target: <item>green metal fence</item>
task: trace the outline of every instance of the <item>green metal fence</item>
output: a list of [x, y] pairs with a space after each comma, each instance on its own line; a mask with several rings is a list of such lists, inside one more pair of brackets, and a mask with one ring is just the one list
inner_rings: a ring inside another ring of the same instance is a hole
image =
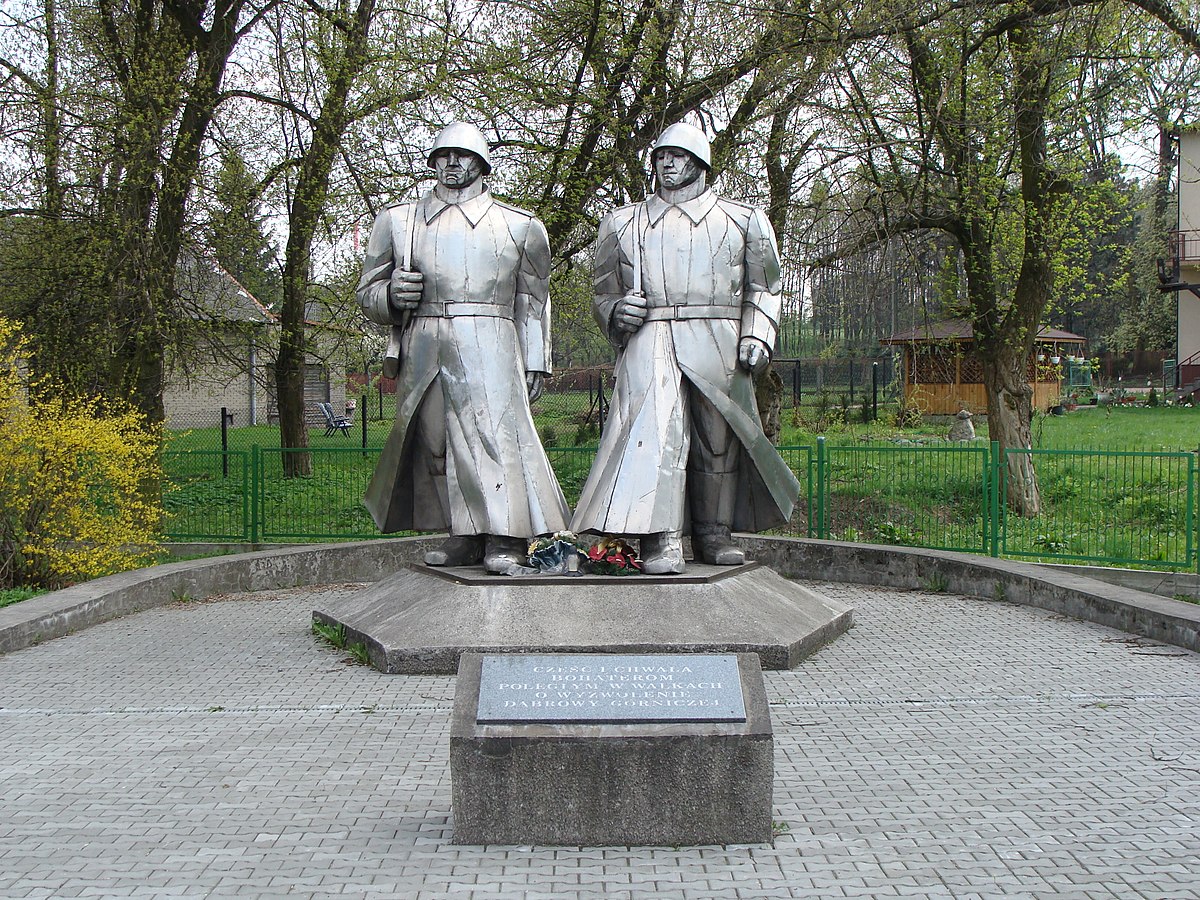
[[823, 498], [818, 536], [842, 540], [930, 547], [987, 554], [989, 547], [989, 448], [983, 445], [952, 446], [888, 445], [825, 446], [824, 441], [818, 441], [818, 494]]
[[164, 477], [163, 503], [166, 519], [166, 536], [173, 540], [253, 541], [251, 499], [251, 453], [243, 451], [191, 450], [163, 452]]
[[[1196, 514], [1199, 463], [1194, 453], [1073, 450], [1000, 450], [996, 443], [828, 445], [821, 437], [815, 447], [789, 446], [778, 449], [801, 482], [800, 500], [791, 521], [774, 533], [960, 551], [1008, 557], [1174, 568], [1200, 568]], [[379, 535], [360, 501], [380, 451], [378, 447], [315, 447], [302, 452], [254, 446], [251, 451], [175, 450], [164, 454], [166, 533], [169, 540], [264, 541], [308, 541], [371, 538]], [[1026, 518], [1011, 513], [1004, 502], [1009, 455], [1028, 455], [1037, 471], [1041, 497], [1041, 514]], [[566, 447], [547, 450], [568, 501], [574, 505], [594, 457], [595, 447]], [[284, 456], [307, 451], [312, 461], [312, 475], [283, 478]]]
[[[1183, 568], [1190, 567], [1195, 555], [1196, 454], [1181, 452], [1126, 452], [1040, 449], [1025, 451], [1006, 450], [1005, 457], [1018, 453], [1031, 457], [1037, 474], [1041, 503], [1040, 515], [1028, 518], [1012, 515], [1003, 503], [997, 506], [1002, 519], [1000, 554], [1005, 556], [1082, 560]], [[1005, 478], [1009, 467], [1001, 466]]]

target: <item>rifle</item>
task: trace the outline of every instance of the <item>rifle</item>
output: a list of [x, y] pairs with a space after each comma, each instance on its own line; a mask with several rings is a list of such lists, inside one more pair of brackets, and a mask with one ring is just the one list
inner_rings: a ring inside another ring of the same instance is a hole
[[[400, 321], [392, 325], [390, 329], [389, 338], [382, 365], [382, 373], [385, 378], [396, 378], [399, 374], [403, 333], [411, 321], [412, 314], [409, 309], [401, 313]], [[408, 219], [401, 266], [402, 271], [413, 271], [412, 266], [413, 246], [415, 238], [415, 228], [419, 201], [413, 204]]]

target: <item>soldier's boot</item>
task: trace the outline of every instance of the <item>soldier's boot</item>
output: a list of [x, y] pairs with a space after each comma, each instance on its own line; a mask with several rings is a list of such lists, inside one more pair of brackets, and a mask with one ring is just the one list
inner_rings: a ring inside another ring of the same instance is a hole
[[737, 471], [723, 472], [689, 473], [688, 484], [692, 506], [692, 538], [693, 552], [699, 561], [712, 565], [742, 565], [745, 561], [745, 553], [733, 544], [729, 524], [733, 519], [736, 501]]
[[483, 538], [479, 535], [451, 535], [436, 549], [424, 554], [424, 564], [435, 567], [476, 565], [483, 559]]
[[728, 566], [745, 564], [745, 553], [732, 543], [730, 527], [717, 524], [695, 523], [692, 527], [692, 545], [695, 556], [702, 562], [712, 565]]
[[521, 538], [501, 535], [490, 535], [486, 536], [483, 560], [485, 569], [488, 574], [506, 574], [512, 566], [528, 566], [528, 542]]
[[684, 571], [684, 563], [681, 538], [678, 532], [660, 532], [641, 536], [639, 542], [643, 573], [649, 575], [678, 574]]

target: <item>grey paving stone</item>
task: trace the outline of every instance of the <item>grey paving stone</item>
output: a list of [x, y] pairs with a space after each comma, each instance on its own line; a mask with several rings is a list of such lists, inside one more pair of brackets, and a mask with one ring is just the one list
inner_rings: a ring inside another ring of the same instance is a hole
[[947, 595], [822, 584], [818, 588], [857, 607], [856, 628], [793, 671], [766, 674], [776, 733], [775, 821], [788, 824], [773, 846], [621, 849], [452, 846], [447, 748], [453, 677], [385, 677], [316, 642], [308, 627], [315, 598], [334, 603], [355, 586], [260, 593], [169, 605], [0, 658], [0, 897], [132, 896], [643, 897], [927, 896], [932, 897], [1198, 897], [1196, 863], [1200, 840], [1200, 655], [1156, 655], [1152, 642], [1023, 607]]

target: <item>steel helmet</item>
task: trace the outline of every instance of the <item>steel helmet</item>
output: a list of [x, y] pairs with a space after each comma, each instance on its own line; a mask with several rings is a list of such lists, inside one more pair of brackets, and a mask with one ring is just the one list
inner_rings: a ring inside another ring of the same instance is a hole
[[492, 170], [488, 144], [482, 132], [472, 124], [461, 122], [454, 122], [445, 127], [437, 136], [427, 156], [427, 163], [432, 169], [434, 156], [439, 150], [454, 149], [475, 154], [482, 162], [484, 175], [490, 174]]
[[680, 149], [690, 153], [707, 170], [711, 170], [711, 152], [709, 140], [699, 128], [687, 123], [680, 122], [668, 126], [660, 135], [653, 149], [655, 151], [665, 147]]

